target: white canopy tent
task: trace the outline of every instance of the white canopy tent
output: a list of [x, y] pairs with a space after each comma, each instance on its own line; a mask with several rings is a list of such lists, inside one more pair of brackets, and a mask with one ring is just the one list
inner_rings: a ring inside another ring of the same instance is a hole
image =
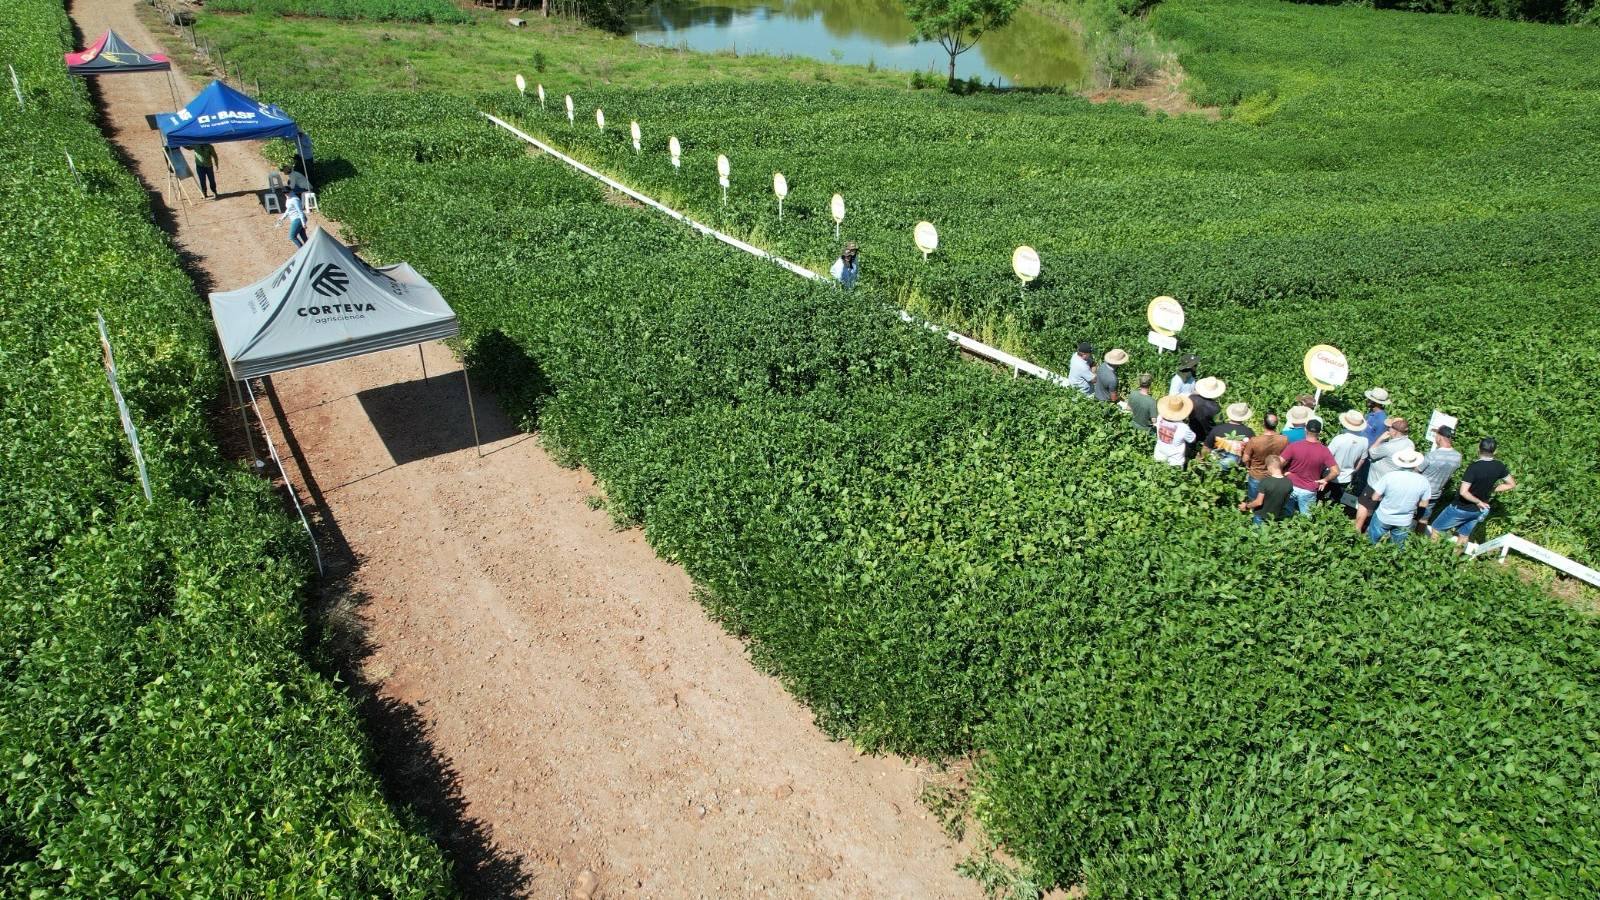
[[[255, 404], [248, 380], [293, 369], [415, 344], [455, 336], [460, 330], [456, 314], [436, 289], [405, 262], [375, 269], [320, 227], [296, 253], [263, 280], [241, 289], [209, 294], [216, 332], [236, 390], [241, 382]], [[465, 382], [475, 444], [482, 453], [469, 379]], [[247, 440], [251, 430], [245, 420]]]

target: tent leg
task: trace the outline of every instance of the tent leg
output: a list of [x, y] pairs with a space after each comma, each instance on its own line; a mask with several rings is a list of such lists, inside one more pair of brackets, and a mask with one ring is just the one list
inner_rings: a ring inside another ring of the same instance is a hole
[[422, 344], [420, 342], [417, 346], [419, 353], [419, 358], [421, 365], [424, 380], [426, 381], [428, 377], [426, 366], [426, 362]]
[[244, 431], [249, 449], [251, 454], [254, 467], [258, 469], [264, 466], [255, 448], [251, 426], [243, 401], [243, 393], [240, 389], [239, 383], [230, 378], [229, 383], [238, 406]]
[[462, 372], [465, 384], [476, 449], [479, 459], [483, 456], [472, 391], [466, 366], [463, 362]]

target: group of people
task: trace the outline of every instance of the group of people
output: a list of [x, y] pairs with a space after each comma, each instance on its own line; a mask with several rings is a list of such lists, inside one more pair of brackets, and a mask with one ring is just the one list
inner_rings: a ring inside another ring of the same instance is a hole
[[1493, 495], [1514, 489], [1517, 481], [1496, 457], [1497, 443], [1491, 436], [1479, 440], [1477, 459], [1465, 467], [1454, 495], [1446, 499], [1446, 488], [1464, 460], [1454, 446], [1455, 429], [1447, 424], [1432, 431], [1433, 448], [1424, 454], [1416, 448], [1407, 419], [1387, 414], [1391, 395], [1381, 386], [1365, 391], [1366, 411], [1349, 409], [1337, 418], [1341, 431], [1324, 442], [1326, 430], [1313, 395], [1301, 395], [1282, 415], [1267, 411], [1258, 430], [1252, 424], [1256, 412], [1243, 401], [1220, 406], [1227, 387], [1219, 377], [1198, 377], [1199, 358], [1186, 354], [1162, 398], [1152, 395], [1153, 375], [1141, 372], [1134, 391], [1122, 398], [1116, 369], [1129, 360], [1125, 350], [1111, 349], [1096, 365], [1093, 345], [1081, 342], [1069, 366], [1068, 384], [1091, 399], [1118, 404], [1131, 413], [1135, 426], [1154, 434], [1154, 458], [1179, 468], [1199, 459], [1212, 459], [1222, 471], [1242, 467], [1246, 474], [1246, 497], [1238, 506], [1258, 524], [1295, 515], [1309, 516], [1318, 502], [1340, 503], [1354, 509], [1354, 526], [1376, 544], [1386, 539], [1399, 547], [1413, 531], [1450, 536], [1464, 545], [1491, 510]]

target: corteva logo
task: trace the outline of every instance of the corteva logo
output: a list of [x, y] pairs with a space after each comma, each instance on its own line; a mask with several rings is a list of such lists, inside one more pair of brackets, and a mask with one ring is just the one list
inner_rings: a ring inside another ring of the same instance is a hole
[[377, 311], [376, 307], [373, 303], [368, 302], [364, 303], [352, 303], [305, 307], [297, 308], [297, 314], [302, 317], [325, 317]]
[[313, 268], [311, 275], [311, 286], [318, 295], [329, 297], [337, 297], [343, 295], [349, 287], [349, 275], [335, 263], [322, 263]]

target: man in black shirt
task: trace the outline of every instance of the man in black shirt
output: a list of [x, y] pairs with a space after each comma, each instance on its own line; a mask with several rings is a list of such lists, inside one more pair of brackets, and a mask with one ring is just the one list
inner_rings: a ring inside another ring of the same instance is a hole
[[1475, 528], [1490, 514], [1492, 497], [1496, 494], [1512, 490], [1516, 487], [1516, 481], [1504, 464], [1495, 458], [1497, 443], [1493, 437], [1485, 437], [1479, 442], [1479, 458], [1462, 473], [1456, 499], [1438, 513], [1430, 527], [1430, 534], [1436, 539], [1442, 534], [1454, 532], [1458, 543], [1467, 544]]

